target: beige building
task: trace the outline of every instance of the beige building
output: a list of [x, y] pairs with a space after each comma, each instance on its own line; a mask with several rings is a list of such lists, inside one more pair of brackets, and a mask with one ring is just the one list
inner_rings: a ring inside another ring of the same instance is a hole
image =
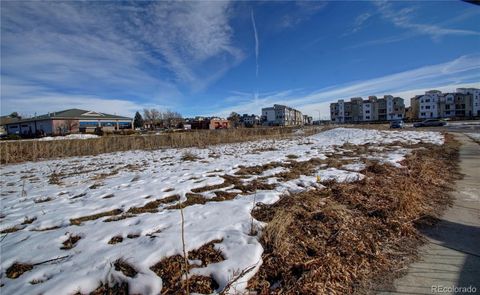
[[263, 108], [262, 111], [262, 124], [270, 126], [299, 126], [304, 124], [304, 119], [302, 113], [299, 111], [290, 107], [283, 105], [279, 105], [275, 104], [273, 107]]
[[345, 102], [344, 100], [340, 100], [336, 103], [332, 103], [330, 106], [331, 120], [335, 122], [350, 123], [358, 122], [381, 121], [403, 119], [405, 116], [405, 107], [403, 98], [398, 97], [394, 97], [390, 95], [386, 95], [382, 98], [378, 98], [375, 96], [369, 96], [368, 100], [364, 100], [360, 97], [351, 98], [350, 102]]

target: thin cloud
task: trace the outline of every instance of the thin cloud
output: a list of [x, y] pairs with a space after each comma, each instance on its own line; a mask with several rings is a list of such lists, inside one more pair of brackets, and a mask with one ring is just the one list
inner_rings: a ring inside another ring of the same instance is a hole
[[2, 68], [2, 87], [6, 87], [5, 81], [14, 79], [48, 88], [53, 92], [79, 93], [107, 98], [119, 97], [156, 100], [160, 103], [169, 99], [182, 99], [182, 92], [194, 92], [201, 91], [220, 78], [230, 69], [240, 63], [244, 57], [243, 52], [234, 46], [232, 39], [233, 30], [230, 25], [230, 2], [152, 2], [148, 3], [74, 2], [2, 2], [1, 18]]
[[[416, 89], [417, 93], [422, 93], [425, 89], [436, 88], [449, 89], [453, 91], [455, 87], [461, 85], [480, 86], [480, 55], [468, 55], [440, 64], [426, 66], [411, 70], [372, 79], [331, 86], [312, 92], [306, 93], [302, 90], [292, 90], [282, 91], [272, 95], [260, 95], [257, 99], [244, 102], [231, 107], [218, 110], [221, 114], [234, 111], [259, 113], [262, 107], [270, 106], [276, 103], [285, 104], [298, 108], [312, 115], [317, 113], [317, 109], [325, 111], [330, 102], [340, 99], [347, 99], [351, 97], [360, 96], [392, 94], [405, 94], [410, 93], [412, 89]], [[410, 97], [403, 97], [407, 99]]]
[[279, 24], [281, 28], [292, 28], [308, 20], [317, 13], [324, 9], [328, 5], [327, 1], [296, 1], [295, 4], [295, 9], [294, 9], [284, 16]]
[[466, 36], [480, 36], [480, 32], [469, 30], [445, 28], [437, 24], [425, 24], [416, 22], [411, 16], [414, 10], [413, 8], [405, 8], [398, 10], [394, 9], [391, 4], [385, 1], [373, 1], [383, 19], [392, 23], [397, 27], [413, 31], [418, 34], [427, 35], [431, 37], [432, 39], [437, 40], [441, 37], [449, 35]]
[[256, 67], [256, 77], [258, 77], [259, 71], [259, 65], [258, 61], [259, 53], [259, 42], [258, 37], [255, 20], [254, 13], [252, 9], [251, 13], [251, 17], [254, 34], [255, 44], [255, 49]]

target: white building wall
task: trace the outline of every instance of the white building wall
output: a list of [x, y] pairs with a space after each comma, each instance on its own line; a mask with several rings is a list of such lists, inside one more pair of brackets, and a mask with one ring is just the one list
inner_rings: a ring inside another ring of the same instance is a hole
[[419, 102], [420, 107], [419, 112], [419, 118], [424, 119], [434, 118], [438, 118], [439, 116], [438, 111], [438, 106], [441, 93], [435, 92], [426, 92], [426, 94], [419, 99], [420, 103]]
[[262, 116], [264, 116], [265, 117], [267, 122], [274, 122], [276, 120], [275, 115], [275, 110], [272, 108], [266, 108], [262, 110]]

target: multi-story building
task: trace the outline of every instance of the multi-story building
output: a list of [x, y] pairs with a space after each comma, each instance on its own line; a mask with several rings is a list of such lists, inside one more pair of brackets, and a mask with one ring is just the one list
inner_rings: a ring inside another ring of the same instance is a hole
[[294, 126], [303, 125], [303, 116], [301, 112], [297, 110], [283, 105], [279, 105], [275, 104], [273, 107], [263, 108], [262, 111], [262, 121], [264, 125], [275, 126]]
[[459, 93], [472, 96], [472, 102], [471, 100], [472, 108], [472, 116], [480, 116], [480, 89], [474, 88], [457, 88], [455, 92]]
[[360, 97], [355, 97], [350, 100], [350, 102], [345, 102], [344, 100], [340, 100], [336, 103], [332, 103], [330, 106], [331, 118], [332, 121], [342, 123], [364, 122], [373, 121], [381, 121], [401, 119], [405, 117], [405, 106], [402, 98], [387, 95], [379, 99], [375, 96], [369, 96], [369, 100], [364, 100]]
[[243, 114], [240, 118], [240, 122], [246, 127], [252, 127], [260, 124], [260, 116], [254, 114], [250, 115], [246, 114]]
[[421, 96], [419, 100], [419, 118], [421, 119], [436, 118], [440, 117], [439, 108], [440, 100], [444, 98], [442, 92], [437, 90], [430, 90], [425, 93], [425, 95]]
[[480, 116], [480, 90], [473, 88], [460, 88], [454, 93], [442, 93], [441, 91], [435, 90], [426, 91], [424, 95], [417, 95], [411, 99], [412, 116], [411, 119], [447, 118]]
[[312, 125], [313, 123], [313, 118], [312, 116], [304, 115], [303, 116], [303, 124], [306, 125]]

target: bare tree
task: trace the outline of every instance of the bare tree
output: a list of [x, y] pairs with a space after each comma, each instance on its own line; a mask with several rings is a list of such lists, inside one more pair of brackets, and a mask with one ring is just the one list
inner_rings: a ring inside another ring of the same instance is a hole
[[149, 109], [145, 108], [144, 107], [144, 111], [143, 109], [144, 116], [143, 116], [146, 122], [148, 122], [149, 125], [152, 130], [153, 122], [152, 117]]

